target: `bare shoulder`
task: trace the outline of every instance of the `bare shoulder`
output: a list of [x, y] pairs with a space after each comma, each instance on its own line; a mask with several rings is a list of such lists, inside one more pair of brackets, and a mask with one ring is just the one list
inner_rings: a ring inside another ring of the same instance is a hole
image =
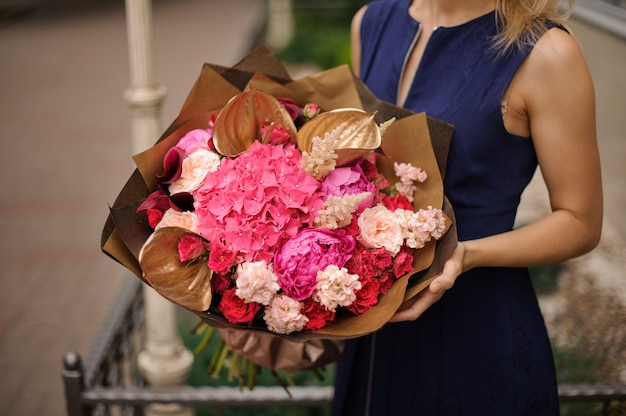
[[[520, 69], [520, 77], [539, 88], [549, 87], [547, 91], [562, 88], [586, 88], [591, 86], [591, 79], [585, 59], [579, 44], [571, 34], [560, 28], [552, 28], [539, 39], [524, 63]], [[528, 91], [534, 91], [531, 87]]]
[[583, 54], [577, 40], [570, 34], [561, 28], [552, 28], [539, 39], [518, 72], [520, 87], [519, 91], [527, 117], [531, 116], [534, 110], [545, 112], [545, 106], [562, 106], [564, 102], [575, 102], [579, 100], [593, 100], [593, 83]]
[[582, 66], [586, 67], [583, 55], [580, 47], [573, 35], [560, 28], [553, 28], [549, 30], [539, 39], [528, 57], [529, 65], [535, 69], [552, 71], [569, 68], [570, 70]]

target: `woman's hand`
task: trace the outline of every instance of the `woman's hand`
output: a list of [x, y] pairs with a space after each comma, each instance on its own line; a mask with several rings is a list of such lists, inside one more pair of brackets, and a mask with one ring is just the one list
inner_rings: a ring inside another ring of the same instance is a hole
[[432, 305], [441, 299], [444, 293], [451, 288], [452, 288], [457, 278], [464, 270], [465, 247], [463, 243], [459, 242], [456, 248], [448, 260], [446, 261], [440, 274], [433, 279], [428, 288], [424, 290], [412, 299], [402, 304], [398, 310], [392, 317], [389, 322], [395, 322], [416, 320], [420, 316]]

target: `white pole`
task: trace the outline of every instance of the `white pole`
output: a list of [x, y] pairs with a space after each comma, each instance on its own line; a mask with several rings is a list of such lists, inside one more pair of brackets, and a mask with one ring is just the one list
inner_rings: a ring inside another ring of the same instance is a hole
[[[161, 106], [166, 94], [165, 87], [156, 84], [154, 74], [153, 52], [152, 15], [151, 0], [125, 0], [130, 68], [130, 86], [123, 94], [130, 110], [132, 124], [133, 152], [137, 153], [151, 147], [162, 132], [160, 117]], [[146, 327], [146, 340], [145, 349], [139, 353], [138, 360], [139, 370], [151, 386], [158, 388], [184, 385], [193, 363], [193, 354], [183, 346], [177, 331], [175, 306], [145, 284], [143, 292]], [[194, 414], [192, 408], [169, 404], [157, 404], [146, 407], [146, 416], [167, 415], [179, 415], [190, 416]]]
[[268, 0], [268, 6], [266, 42], [272, 48], [280, 49], [287, 46], [293, 35], [293, 25], [292, 4], [292, 0]]

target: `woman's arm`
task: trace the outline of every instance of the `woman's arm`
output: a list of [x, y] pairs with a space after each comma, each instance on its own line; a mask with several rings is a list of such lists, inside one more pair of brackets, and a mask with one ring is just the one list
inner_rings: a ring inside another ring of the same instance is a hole
[[443, 271], [417, 299], [402, 306], [392, 321], [413, 320], [439, 299], [447, 289], [451, 288], [459, 274], [471, 268], [485, 266], [528, 267], [557, 263], [587, 253], [598, 244], [602, 228], [603, 202], [599, 156], [596, 134], [594, 89], [586, 63], [578, 45], [572, 37], [561, 29], [551, 29], [537, 43], [517, 73], [511, 87], [505, 124], [511, 133], [532, 137], [541, 170], [549, 193], [551, 213], [531, 224], [506, 233], [461, 243], [445, 265]]

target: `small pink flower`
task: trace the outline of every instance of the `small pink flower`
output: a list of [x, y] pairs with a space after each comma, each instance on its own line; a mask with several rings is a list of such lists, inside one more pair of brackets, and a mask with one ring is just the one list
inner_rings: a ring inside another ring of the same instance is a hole
[[187, 234], [180, 239], [178, 243], [178, 249], [179, 257], [181, 262], [186, 262], [194, 259], [201, 255], [205, 250], [205, 244], [203, 240], [200, 236], [193, 234]]
[[229, 271], [231, 267], [235, 264], [236, 258], [236, 253], [230, 250], [223, 245], [219, 242], [210, 242], [210, 250], [208, 264], [211, 269], [217, 273], [225, 273]]
[[427, 175], [425, 171], [418, 167], [405, 163], [400, 163], [394, 162], [394, 167], [395, 173], [401, 180], [401, 182], [405, 183], [414, 181], [423, 182], [427, 179]]
[[256, 302], [264, 305], [268, 305], [273, 297], [280, 289], [277, 277], [263, 260], [258, 262], [249, 262], [240, 264], [237, 268], [236, 277], [236, 287], [237, 285], [236, 295], [248, 302]]
[[303, 114], [306, 119], [309, 120], [313, 119], [315, 117], [320, 113], [320, 109], [318, 105], [313, 103], [310, 103], [306, 104], [303, 110]]
[[305, 326], [308, 320], [306, 316], [301, 313], [302, 305], [300, 302], [285, 295], [276, 295], [271, 301], [269, 305], [265, 308], [264, 319], [269, 330], [281, 334], [288, 334], [295, 331], [301, 331]]
[[356, 293], [361, 287], [361, 283], [357, 274], [350, 274], [346, 268], [340, 268], [334, 265], [328, 265], [325, 269], [318, 272], [316, 290], [314, 295], [314, 299], [331, 311], [335, 311], [338, 306], [350, 306], [356, 299]]
[[287, 143], [291, 140], [291, 135], [281, 127], [273, 125], [266, 125], [262, 127], [261, 133], [263, 140], [261, 142], [275, 145], [279, 145]]
[[398, 253], [403, 243], [402, 229], [399, 224], [394, 213], [382, 205], [376, 205], [375, 207], [364, 210], [358, 219], [358, 223], [360, 231], [360, 240], [366, 247], [375, 248], [385, 247], [394, 257]]

